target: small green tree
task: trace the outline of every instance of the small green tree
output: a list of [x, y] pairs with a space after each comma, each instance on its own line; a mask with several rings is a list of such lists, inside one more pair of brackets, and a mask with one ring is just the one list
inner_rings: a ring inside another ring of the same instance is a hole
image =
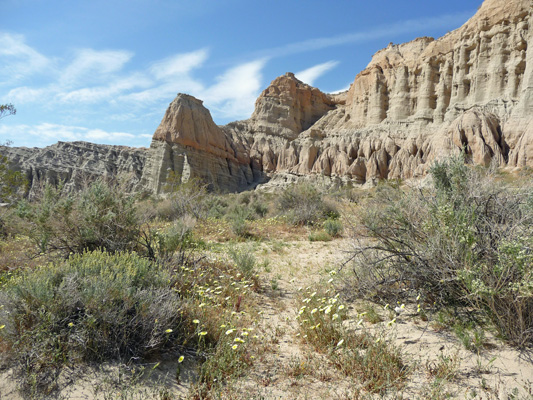
[[13, 104], [4, 104], [0, 105], [0, 119], [10, 115], [14, 115], [16, 114], [16, 110]]

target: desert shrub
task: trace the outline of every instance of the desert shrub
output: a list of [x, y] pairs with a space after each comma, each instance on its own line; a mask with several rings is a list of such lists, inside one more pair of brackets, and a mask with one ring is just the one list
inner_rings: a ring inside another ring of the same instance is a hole
[[255, 198], [253, 202], [249, 205], [257, 217], [261, 218], [266, 216], [267, 215], [269, 211], [269, 207], [268, 206], [263, 200], [259, 198]]
[[21, 197], [27, 189], [28, 183], [26, 177], [19, 171], [14, 170], [10, 166], [10, 161], [4, 156], [0, 154], [0, 203], [12, 203]]
[[23, 201], [18, 204], [18, 215], [29, 223], [28, 232], [40, 252], [52, 252], [57, 251], [65, 257], [72, 253], [80, 253], [86, 250], [104, 249], [111, 252], [118, 251], [134, 250], [137, 246], [137, 241], [139, 234], [139, 223], [136, 211], [135, 198], [127, 194], [123, 188], [118, 184], [96, 180], [77, 194], [61, 195], [61, 189], [47, 185], [44, 189], [40, 199], [32, 202]]
[[267, 215], [269, 210], [268, 205], [264, 200], [263, 196], [250, 192], [244, 192], [237, 195], [229, 194], [224, 195], [216, 194], [209, 194], [205, 201], [205, 206], [207, 210], [207, 215], [209, 218], [220, 219], [225, 217], [230, 220], [237, 216], [244, 218], [244, 220], [252, 220], [264, 217]]
[[175, 220], [171, 226], [165, 229], [153, 229], [149, 226], [145, 225], [140, 229], [138, 241], [143, 250], [141, 254], [154, 261], [161, 263], [167, 263], [171, 261], [180, 264], [186, 262], [189, 255], [187, 251], [193, 248], [195, 244], [192, 231], [196, 223], [195, 219], [188, 215], [186, 215], [176, 220]]
[[171, 351], [189, 335], [190, 324], [183, 313], [184, 303], [178, 292], [172, 290], [173, 278], [169, 271], [135, 254], [121, 253], [111, 254], [99, 251], [95, 251], [73, 256], [66, 261], [23, 272], [5, 284], [1, 293], [3, 307], [0, 316], [5, 328], [0, 331], [0, 342], [4, 349], [10, 349], [11, 366], [16, 366], [25, 381], [33, 380], [33, 385], [44, 392], [50, 390], [63, 367], [81, 361], [101, 361], [114, 359], [126, 362], [131, 359], [144, 358], [162, 351]]
[[192, 179], [187, 182], [182, 183], [168, 184], [165, 187], [166, 194], [164, 199], [160, 201], [156, 208], [157, 215], [160, 219], [169, 220], [174, 220], [188, 214], [193, 216], [198, 219], [206, 218], [208, 213], [208, 207], [206, 203], [208, 196], [206, 185], [197, 179]]
[[[10, 163], [7, 157], [0, 155], [0, 203], [13, 203], [20, 199], [26, 191], [28, 183], [26, 178], [20, 171], [16, 171], [10, 168]], [[4, 237], [9, 234], [10, 214], [7, 210], [7, 206], [0, 209], [0, 237]]]
[[253, 253], [251, 248], [247, 246], [239, 249], [237, 248], [229, 248], [229, 254], [238, 270], [246, 277], [248, 278], [252, 276], [255, 270], [256, 263], [256, 259]]
[[240, 193], [237, 200], [238, 204], [245, 205], [248, 209], [250, 214], [248, 219], [252, 219], [265, 217], [268, 213], [269, 209], [263, 193], [247, 191], [246, 192]]
[[343, 229], [342, 224], [338, 219], [334, 219], [328, 218], [323, 224], [323, 228], [330, 236], [335, 237], [340, 236], [340, 233], [341, 235]]
[[320, 230], [320, 231], [311, 232], [308, 236], [309, 241], [313, 242], [318, 241], [331, 241], [332, 237], [325, 231]]
[[533, 236], [531, 228], [533, 210], [530, 206], [532, 194], [529, 188], [513, 188], [494, 180], [490, 169], [483, 170], [468, 167], [461, 156], [435, 164], [431, 171], [434, 186], [427, 190], [409, 190], [383, 185], [377, 190], [374, 198], [362, 210], [361, 222], [370, 237], [376, 241], [371, 244], [359, 242], [353, 255], [356, 260], [354, 269], [358, 290], [383, 296], [397, 296], [409, 289], [424, 294], [425, 298], [439, 305], [468, 306], [481, 313], [494, 323], [501, 336], [518, 345], [533, 344], [533, 277], [531, 270]]
[[206, 202], [207, 214], [208, 218], [221, 219], [226, 215], [228, 208], [229, 204], [225, 196], [217, 195], [211, 195], [207, 197]]
[[240, 237], [246, 237], [249, 233], [249, 226], [247, 220], [253, 219], [253, 215], [248, 207], [243, 205], [237, 204], [233, 204], [228, 210], [225, 219], [230, 223], [230, 228], [234, 234]]
[[312, 225], [327, 217], [338, 217], [338, 213], [333, 205], [324, 200], [323, 196], [317, 188], [307, 183], [300, 183], [286, 188], [280, 195], [278, 201], [278, 209], [287, 216], [290, 222], [296, 225]]

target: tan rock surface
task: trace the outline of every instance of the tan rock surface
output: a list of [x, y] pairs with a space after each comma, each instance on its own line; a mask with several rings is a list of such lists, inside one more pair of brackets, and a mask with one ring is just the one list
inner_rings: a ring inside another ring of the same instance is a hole
[[153, 139], [185, 145], [213, 156], [234, 162], [248, 172], [237, 187], [280, 173], [299, 176], [311, 174], [346, 178], [361, 183], [389, 178], [409, 178], [422, 176], [434, 160], [463, 148], [474, 163], [487, 165], [494, 159], [502, 166], [533, 166], [533, 49], [532, 18], [533, 2], [529, 0], [486, 0], [475, 15], [460, 28], [436, 40], [424, 37], [399, 45], [392, 44], [376, 53], [367, 68], [358, 74], [348, 92], [338, 95], [328, 95], [298, 80], [291, 72], [275, 79], [257, 100], [255, 110], [250, 119], [220, 127], [215, 126], [206, 110], [191, 117], [189, 111], [172, 105], [174, 116], [171, 122], [166, 115]]
[[161, 123], [154, 135], [150, 149], [150, 155], [144, 168], [140, 187], [145, 187], [156, 193], [160, 193], [163, 189], [170, 176], [171, 172], [183, 182], [193, 178], [197, 178], [207, 183], [212, 189], [232, 191], [242, 190], [255, 180], [250, 165], [248, 151], [238, 138], [233, 137], [214, 123], [209, 112], [203, 105], [201, 101], [189, 95], [179, 94], [169, 106]]
[[278, 174], [313, 175], [364, 183], [386, 178], [416, 178], [424, 175], [433, 161], [464, 148], [473, 162], [487, 166], [493, 160], [503, 167], [533, 167], [533, 0], [486, 0], [475, 15], [461, 27], [436, 40], [424, 37], [399, 45], [392, 44], [376, 53], [367, 67], [358, 74], [347, 92], [331, 96], [300, 81], [291, 72], [275, 79], [258, 98], [251, 118], [218, 127], [200, 100], [181, 94], [172, 102], [155, 133], [139, 186], [159, 192], [171, 171], [185, 179], [197, 177], [222, 190], [243, 190]]

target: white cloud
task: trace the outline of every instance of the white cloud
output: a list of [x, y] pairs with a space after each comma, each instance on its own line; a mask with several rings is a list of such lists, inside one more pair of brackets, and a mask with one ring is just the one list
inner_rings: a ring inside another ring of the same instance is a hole
[[[128, 138], [133, 138], [136, 136], [130, 133], [118, 132], [107, 132], [103, 130], [99, 129], [91, 129], [86, 131], [84, 134], [84, 139], [95, 140], [110, 140]], [[84, 127], [79, 129], [85, 129]]]
[[262, 50], [255, 53], [255, 57], [280, 57], [342, 45], [358, 43], [377, 39], [393, 37], [397, 35], [408, 33], [423, 32], [429, 29], [442, 28], [448, 28], [451, 26], [459, 26], [472, 16], [472, 12], [462, 12], [460, 13], [448, 14], [437, 17], [422, 18], [398, 22], [383, 26], [383, 25], [370, 30], [329, 37], [315, 38], [299, 42], [291, 43], [278, 47]]
[[314, 66], [299, 72], [295, 74], [296, 78], [310, 85], [313, 85], [315, 80], [317, 79], [325, 73], [330, 70], [337, 66], [340, 63], [337, 61], [329, 61], [324, 63], [320, 64]]
[[348, 85], [341, 89], [337, 90], [335, 90], [328, 93], [332, 94], [338, 94], [349, 90], [351, 85], [352, 84], [348, 84]]
[[217, 83], [198, 94], [201, 99], [205, 101], [207, 107], [212, 109], [223, 116], [229, 118], [238, 118], [240, 119], [249, 117], [253, 111], [254, 104], [262, 86], [262, 70], [266, 63], [267, 59], [259, 59], [239, 65], [228, 70], [217, 78]]
[[151, 72], [157, 79], [164, 80], [180, 77], [187, 75], [194, 69], [200, 67], [208, 57], [208, 53], [207, 49], [200, 49], [193, 52], [176, 55], [154, 63], [150, 69]]
[[267, 59], [260, 59], [238, 65], [227, 70], [215, 79], [215, 84], [208, 86], [191, 75], [194, 70], [201, 67], [207, 58], [207, 50], [201, 49], [194, 52], [176, 55], [153, 64], [149, 71], [157, 80], [155, 85], [142, 91], [125, 93], [120, 99], [138, 104], [153, 104], [166, 100], [171, 101], [179, 92], [188, 93], [204, 101], [205, 105], [215, 114], [227, 118], [236, 118], [240, 119], [249, 117], [252, 113], [255, 101], [262, 87], [262, 70], [266, 63]]
[[81, 80], [87, 80], [102, 79], [107, 80], [108, 76], [121, 70], [128, 61], [134, 56], [132, 52], [121, 50], [112, 50], [98, 51], [91, 49], [84, 49], [78, 51], [72, 63], [65, 68], [61, 75], [60, 81], [64, 84], [71, 85], [76, 83]]
[[[77, 126], [73, 126], [50, 123], [41, 123], [33, 126], [23, 124], [10, 126], [4, 125], [0, 126], [0, 135], [7, 137], [18, 142], [24, 141], [28, 142], [32, 142], [36, 145], [40, 145], [44, 142], [67, 140], [65, 141], [98, 141], [123, 143], [123, 139], [135, 139], [137, 136], [130, 133], [120, 132], [110, 132], [100, 129], [93, 129]], [[141, 137], [147, 137], [144, 135], [138, 135]]]
[[38, 71], [42, 71], [50, 65], [50, 60], [46, 57], [26, 44], [22, 35], [17, 35], [5, 33], [0, 33], [0, 84], [12, 83], [28, 77]]
[[199, 50], [187, 53], [178, 54], [156, 62], [149, 68], [149, 73], [154, 77], [154, 82], [144, 90], [135, 92], [126, 92], [119, 99], [131, 102], [146, 104], [159, 102], [163, 100], [171, 100], [176, 96], [178, 92], [195, 93], [201, 92], [205, 87], [202, 83], [190, 76], [194, 69], [200, 68], [208, 57], [208, 53], [207, 49], [199, 49]]
[[60, 101], [74, 103], [91, 103], [111, 101], [117, 96], [125, 92], [138, 88], [143, 88], [151, 86], [153, 82], [143, 75], [138, 73], [131, 76], [113, 81], [107, 86], [102, 86], [86, 87], [69, 91], [62, 90], [57, 93], [56, 98]]
[[50, 93], [50, 88], [33, 88], [25, 86], [21, 86], [13, 89], [9, 91], [7, 95], [2, 98], [4, 102], [19, 104], [30, 103], [38, 101], [42, 101], [43, 97]]
[[167, 82], [159, 83], [155, 83], [158, 85], [139, 92], [126, 93], [118, 99], [135, 103], [139, 103], [143, 105], [155, 103], [165, 100], [171, 101], [176, 96], [178, 92], [195, 93], [200, 92], [204, 86], [199, 82], [191, 78], [184, 77]]

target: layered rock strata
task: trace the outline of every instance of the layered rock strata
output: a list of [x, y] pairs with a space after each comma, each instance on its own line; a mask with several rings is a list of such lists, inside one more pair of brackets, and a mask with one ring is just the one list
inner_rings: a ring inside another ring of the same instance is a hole
[[79, 190], [84, 184], [100, 177], [106, 179], [123, 175], [128, 183], [127, 188], [133, 191], [138, 188], [145, 162], [149, 151], [144, 148], [134, 148], [123, 146], [101, 145], [79, 141], [77, 142], [62, 142], [43, 148], [10, 147], [0, 146], [0, 153], [8, 158], [13, 169], [20, 171], [24, 174], [28, 182], [28, 195], [32, 197], [42, 185], [48, 183], [54, 185], [62, 184], [66, 192]]
[[185, 182], [192, 178], [196, 178], [208, 184], [212, 190], [233, 191], [242, 190], [255, 181], [259, 181], [260, 177], [252, 172], [247, 144], [237, 137], [232, 137], [229, 132], [219, 127], [214, 123], [208, 110], [203, 106], [202, 101], [185, 94], [179, 94], [175, 100], [170, 104], [160, 125], [154, 134], [150, 150], [150, 155], [143, 173], [141, 185], [156, 193], [160, 193], [170, 177], [181, 182]]
[[[486, 0], [475, 15], [460, 28], [437, 40], [425, 37], [400, 45], [391, 45], [375, 54], [367, 68], [358, 74], [348, 92], [338, 95], [328, 95], [299, 81], [290, 73], [275, 79], [257, 100], [255, 110], [250, 119], [216, 127], [207, 111], [197, 99], [195, 105], [203, 110], [190, 113], [188, 103], [193, 100], [180, 95], [171, 105], [153, 139], [154, 154], [162, 154], [162, 148], [167, 150], [161, 162], [154, 159], [159, 172], [144, 171], [145, 181], [160, 181], [150, 187], [157, 191], [165, 175], [161, 170], [174, 169], [184, 176], [202, 176], [212, 183], [231, 190], [243, 189], [255, 181], [280, 174], [300, 176], [319, 175], [362, 183], [389, 178], [410, 178], [422, 176], [434, 160], [463, 148], [474, 163], [486, 165], [492, 162], [511, 167], [533, 166], [533, 27], [533, 2], [529, 0]], [[173, 146], [172, 154], [182, 154], [173, 168], [169, 149]], [[182, 174], [182, 159], [190, 156], [187, 172]]]
[[[301, 176], [313, 176], [334, 181], [364, 183], [393, 178], [416, 178], [424, 175], [433, 161], [463, 149], [472, 162], [483, 165], [494, 162], [503, 167], [533, 167], [533, 0], [486, 0], [475, 15], [460, 28], [436, 40], [425, 37], [400, 45], [392, 44], [376, 53], [367, 67], [358, 74], [347, 92], [331, 96], [300, 81], [290, 73], [275, 79], [258, 98], [251, 118], [218, 127], [200, 100], [182, 93], [171, 103], [154, 135], [149, 152], [139, 151], [138, 162], [123, 168], [117, 165], [99, 168], [135, 170], [135, 187], [160, 193], [170, 177], [184, 181], [198, 177], [212, 188], [227, 191], [243, 190], [277, 176], [289, 181]], [[20, 150], [19, 159], [30, 160], [25, 150]], [[64, 171], [57, 165], [49, 164], [52, 171]], [[77, 165], [89, 166], [80, 161], [68, 161]], [[54, 177], [68, 172], [50, 172]]]

